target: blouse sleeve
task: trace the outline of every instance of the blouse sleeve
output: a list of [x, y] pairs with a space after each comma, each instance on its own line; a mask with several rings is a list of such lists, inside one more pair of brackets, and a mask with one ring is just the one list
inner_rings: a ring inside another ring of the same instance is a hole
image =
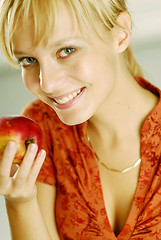
[[55, 186], [56, 184], [55, 169], [53, 161], [53, 150], [54, 148], [52, 138], [52, 128], [51, 130], [52, 123], [50, 117], [49, 110], [46, 104], [43, 103], [39, 100], [35, 100], [35, 101], [26, 106], [22, 111], [21, 114], [22, 115], [32, 119], [33, 120], [38, 124], [41, 129], [43, 138], [42, 141], [42, 147], [46, 152], [46, 158], [44, 162], [37, 178], [37, 181], [45, 183], [51, 185]]

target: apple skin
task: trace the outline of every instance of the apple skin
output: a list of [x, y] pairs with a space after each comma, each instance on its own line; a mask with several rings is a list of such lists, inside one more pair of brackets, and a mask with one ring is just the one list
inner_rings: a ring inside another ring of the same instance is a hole
[[0, 118], [0, 157], [2, 157], [4, 150], [6, 146], [9, 141], [15, 141], [17, 144], [17, 152], [14, 158], [13, 163], [14, 164], [18, 164], [20, 165], [25, 154], [27, 148], [30, 143], [36, 143], [38, 146], [38, 152], [40, 151], [42, 142], [42, 135], [40, 127], [38, 126], [36, 122], [35, 122], [29, 118], [23, 116], [17, 115], [9, 115]]

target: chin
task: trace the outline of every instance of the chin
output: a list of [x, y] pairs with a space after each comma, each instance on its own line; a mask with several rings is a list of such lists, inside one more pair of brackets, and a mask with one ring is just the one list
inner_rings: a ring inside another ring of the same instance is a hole
[[65, 124], [71, 126], [77, 125], [87, 121], [94, 113], [94, 107], [90, 105], [87, 106], [86, 101], [85, 104], [81, 104], [71, 108], [62, 110], [61, 108], [59, 111], [59, 109], [55, 107], [50, 103], [46, 102], [46, 103], [52, 107], [61, 121]]
[[61, 121], [65, 124], [71, 126], [77, 125], [83, 123], [87, 121], [92, 116], [89, 114], [85, 114], [83, 111], [83, 114], [77, 114], [75, 113], [74, 115], [74, 113], [69, 116], [68, 114], [63, 114], [63, 115], [59, 113], [57, 113], [58, 116]]

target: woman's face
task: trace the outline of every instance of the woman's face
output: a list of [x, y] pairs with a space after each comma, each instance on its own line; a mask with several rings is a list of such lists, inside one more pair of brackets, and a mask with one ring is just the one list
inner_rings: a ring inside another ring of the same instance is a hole
[[50, 35], [47, 44], [44, 44], [43, 39], [34, 49], [33, 42], [33, 23], [32, 18], [29, 18], [28, 25], [23, 28], [23, 24], [19, 23], [19, 26], [16, 31], [14, 36], [13, 49], [16, 57], [19, 61], [22, 69], [22, 77], [27, 89], [54, 109], [61, 120], [68, 125], [73, 125], [81, 123], [87, 120], [92, 116], [97, 113], [106, 102], [113, 89], [115, 83], [116, 63], [116, 55], [111, 31], [107, 31], [100, 23], [96, 21], [96, 26], [103, 37], [103, 40], [91, 29], [85, 25], [81, 24], [81, 30], [79, 26], [75, 27], [72, 15], [65, 5], [63, 2], [59, 16], [56, 28]]

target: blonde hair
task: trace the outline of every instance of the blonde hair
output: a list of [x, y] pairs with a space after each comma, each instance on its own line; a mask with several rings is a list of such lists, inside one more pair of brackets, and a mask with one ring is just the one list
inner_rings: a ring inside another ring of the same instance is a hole
[[[47, 0], [43, 1], [37, 0], [12, 0], [8, 1], [4, 0], [0, 0], [0, 41], [3, 51], [11, 63], [15, 65], [14, 55], [12, 49], [13, 40], [13, 36], [20, 18], [25, 26], [27, 22], [29, 15], [29, 10], [32, 9], [34, 22], [34, 42], [35, 46], [41, 41], [42, 37], [49, 38], [50, 31], [53, 26], [53, 21], [56, 25], [57, 16], [60, 10], [59, 5], [60, 0]], [[130, 16], [126, 5], [125, 0], [65, 0], [72, 12], [74, 17], [80, 22], [83, 20], [91, 27], [97, 31], [95, 28], [95, 21], [96, 17], [110, 30], [114, 27], [120, 28], [124, 28], [118, 24], [117, 19], [118, 15], [122, 12], [127, 12]], [[140, 66], [137, 62], [134, 56], [130, 46], [124, 51], [124, 54], [126, 63], [129, 70], [134, 77], [143, 75], [142, 70]], [[45, 29], [42, 27], [45, 19]]]

